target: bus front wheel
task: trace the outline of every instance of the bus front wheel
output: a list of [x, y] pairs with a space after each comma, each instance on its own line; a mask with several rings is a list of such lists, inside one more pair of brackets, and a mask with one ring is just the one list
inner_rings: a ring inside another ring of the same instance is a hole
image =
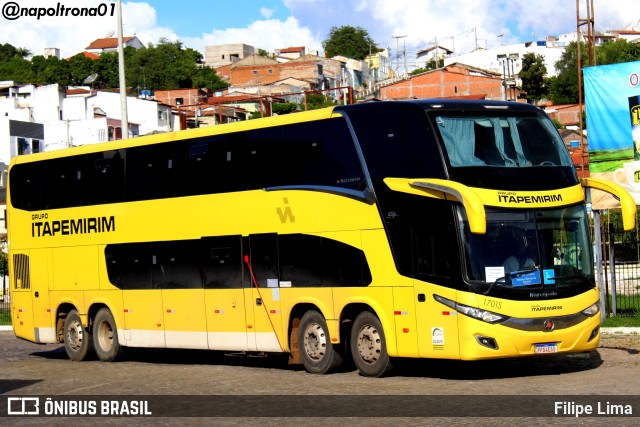
[[70, 359], [76, 361], [81, 361], [88, 357], [93, 351], [93, 344], [91, 335], [87, 329], [82, 324], [82, 322], [77, 310], [73, 309], [68, 314], [65, 320], [64, 329], [64, 341], [65, 349]]
[[390, 360], [386, 348], [386, 343], [382, 326], [378, 318], [370, 312], [364, 311], [357, 316], [353, 324], [350, 341], [351, 345], [351, 352], [355, 365], [362, 375], [369, 377], [379, 377], [385, 374], [391, 367]]
[[114, 318], [109, 309], [105, 308], [101, 308], [96, 314], [93, 325], [95, 353], [101, 361], [109, 362], [115, 360], [121, 352], [121, 347], [118, 340], [117, 331]]
[[337, 367], [342, 363], [342, 357], [335, 350], [331, 342], [326, 322], [322, 314], [316, 311], [307, 311], [302, 317], [298, 330], [298, 342], [299, 350], [303, 365], [309, 373], [324, 374]]

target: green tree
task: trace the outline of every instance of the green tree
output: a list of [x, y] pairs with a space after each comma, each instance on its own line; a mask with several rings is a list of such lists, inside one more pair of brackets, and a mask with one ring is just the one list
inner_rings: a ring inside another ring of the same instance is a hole
[[307, 110], [311, 110], [318, 109], [335, 105], [330, 99], [321, 94], [317, 93], [310, 93], [306, 95], [306, 106]]
[[[559, 60], [555, 63], [555, 67], [558, 73], [557, 76], [548, 79], [547, 83], [549, 98], [556, 104], [569, 104], [579, 102], [578, 65], [578, 47], [577, 42], [571, 42], [565, 49]], [[581, 63], [583, 67], [588, 64], [588, 53], [586, 44], [582, 43], [580, 47], [581, 51]]]
[[86, 78], [93, 74], [96, 74], [99, 68], [98, 61], [100, 60], [89, 59], [82, 53], [73, 56], [67, 61], [69, 65], [68, 67], [69, 71], [70, 83], [72, 85], [83, 85]]
[[31, 65], [33, 72], [33, 78], [30, 80], [23, 80], [40, 84], [50, 84], [57, 83], [62, 86], [66, 86], [70, 84], [70, 76], [69, 63], [65, 60], [59, 60], [58, 58], [51, 56], [46, 58], [41, 55], [39, 55], [32, 58]]
[[358, 60], [362, 60], [372, 52], [376, 52], [378, 48], [366, 30], [360, 27], [343, 26], [341, 27], [332, 27], [328, 39], [323, 41], [322, 45], [325, 52], [325, 56], [330, 58], [334, 56], [339, 55]]
[[284, 102], [282, 103], [275, 103], [272, 105], [272, 109], [274, 114], [282, 115], [291, 113], [297, 110], [298, 108], [298, 104], [289, 102]]
[[417, 68], [410, 72], [410, 75], [415, 75], [430, 71], [437, 69], [439, 65], [443, 65], [443, 61], [436, 61], [435, 58], [432, 58], [425, 62], [425, 66], [421, 68]]
[[526, 95], [526, 99], [531, 102], [535, 102], [546, 96], [546, 88], [545, 81], [547, 70], [544, 60], [544, 56], [531, 53], [526, 53], [523, 57], [521, 70], [518, 75], [522, 81], [522, 88]]
[[621, 40], [606, 42], [596, 48], [596, 63], [599, 65], [616, 64], [614, 63], [631, 62], [640, 60], [640, 44], [627, 42], [627, 40], [621, 39]]
[[30, 61], [28, 61], [18, 55], [15, 55], [4, 62], [0, 62], [0, 80], [11, 80], [19, 82], [29, 82], [33, 81], [33, 74]]
[[0, 63], [9, 61], [12, 58], [18, 53], [17, 49], [12, 45], [8, 43], [3, 43], [5, 44], [0, 45]]
[[98, 80], [93, 84], [103, 88], [114, 88], [119, 87], [119, 73], [118, 52], [108, 52], [100, 54], [100, 59], [98, 62], [98, 68], [97, 72], [98, 76]]
[[125, 53], [125, 58], [127, 78], [127, 83], [130, 88], [153, 90], [168, 90], [182, 88], [208, 88], [212, 90], [219, 90], [229, 86], [221, 80], [215, 71], [209, 67], [202, 65], [203, 56], [197, 51], [190, 48], [184, 48], [180, 41], [172, 42], [166, 39], [161, 39], [157, 45], [149, 44], [148, 48], [134, 49]]

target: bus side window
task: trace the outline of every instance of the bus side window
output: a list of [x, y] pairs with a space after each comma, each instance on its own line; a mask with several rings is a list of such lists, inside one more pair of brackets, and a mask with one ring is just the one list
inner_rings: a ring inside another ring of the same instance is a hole
[[37, 163], [28, 163], [21, 165], [15, 165], [11, 170], [9, 179], [11, 183], [10, 190], [11, 204], [16, 208], [31, 211], [42, 209], [41, 196], [41, 190], [40, 186], [41, 182], [40, 175], [41, 171]]
[[242, 263], [241, 240], [241, 236], [221, 236], [219, 237], [207, 237], [202, 239], [202, 249], [203, 259], [202, 263], [203, 271], [204, 285], [205, 289], [221, 288], [225, 289], [242, 287]]
[[131, 244], [117, 244], [107, 245], [105, 249], [105, 257], [108, 276], [111, 283], [119, 288], [124, 290], [143, 289], [151, 289], [152, 285], [151, 274], [152, 258], [151, 251], [153, 243], [135, 243]]
[[56, 159], [44, 163], [44, 174], [50, 178], [42, 182], [43, 187], [44, 209], [50, 209], [77, 206], [82, 204], [82, 193], [81, 181], [82, 177], [81, 162], [82, 157], [74, 156], [73, 157]]
[[94, 203], [98, 204], [107, 203], [116, 203], [124, 200], [124, 150], [114, 150], [101, 153], [97, 153], [87, 160], [93, 160], [93, 170], [87, 169], [87, 173], [85, 178], [83, 178], [83, 190], [85, 203]]
[[366, 257], [363, 251], [360, 249], [332, 239], [323, 239], [323, 262], [322, 266], [323, 278], [323, 286], [340, 286], [344, 287], [365, 286], [369, 285], [373, 281]]
[[[266, 288], [269, 284], [273, 284], [272, 280], [279, 281], [280, 277], [278, 259], [277, 234], [273, 233], [268, 234], [255, 234], [249, 236], [249, 246], [250, 262], [253, 273], [259, 287]], [[247, 283], [246, 286], [253, 287], [254, 283]]]
[[168, 184], [172, 193], [178, 196], [184, 196], [219, 193], [226, 191], [225, 184], [225, 175], [226, 163], [232, 159], [226, 146], [226, 137], [222, 135], [199, 138], [194, 140], [176, 141], [174, 145], [174, 177]]
[[323, 286], [322, 268], [323, 264], [322, 238], [316, 236], [297, 234], [278, 235], [278, 246], [281, 276], [281, 280], [291, 282], [291, 287], [318, 287]]
[[287, 182], [282, 178], [287, 176], [287, 172], [283, 165], [286, 159], [286, 153], [282, 153], [282, 127], [272, 127], [274, 128], [258, 129], [228, 135], [228, 145], [229, 149], [227, 167], [225, 171], [225, 178], [227, 187], [226, 191], [242, 191], [283, 185]]
[[170, 182], [173, 175], [173, 148], [172, 144], [156, 144], [147, 146], [128, 148], [126, 151], [127, 158], [126, 163], [126, 201], [146, 200], [165, 197], [167, 196], [167, 184]]
[[186, 240], [184, 241], [175, 241], [159, 242], [155, 244], [152, 253], [152, 274], [153, 288], [168, 289], [195, 289], [202, 288], [202, 276], [197, 253], [199, 246], [199, 241], [195, 240]]
[[339, 117], [316, 122], [307, 122], [286, 126], [283, 136], [284, 140], [283, 154], [283, 169], [287, 171], [288, 185], [308, 185], [335, 186], [358, 190], [364, 190], [366, 182], [353, 140], [344, 119]]

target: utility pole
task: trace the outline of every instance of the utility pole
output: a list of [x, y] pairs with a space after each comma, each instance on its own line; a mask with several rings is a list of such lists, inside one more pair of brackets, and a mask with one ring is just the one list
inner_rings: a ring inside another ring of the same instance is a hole
[[[399, 63], [398, 65], [399, 57], [399, 41], [398, 39], [402, 38], [402, 39], [406, 38], [406, 34], [402, 36], [394, 36], [392, 37], [396, 38], [397, 44], [397, 51], [398, 53], [396, 57], [396, 70], [400, 69], [399, 68]], [[404, 70], [406, 75], [407, 69], [406, 71], [407, 66], [406, 61], [406, 44], [404, 44], [404, 40], [403, 39], [404, 51]]]
[[121, 0], [118, 0], [117, 5], [117, 25], [118, 47], [119, 77], [120, 96], [121, 104], [121, 139], [125, 139], [128, 138], [128, 120], [127, 109], [126, 86], [124, 56], [123, 36], [122, 31], [122, 19]]
[[478, 44], [477, 31], [477, 27], [474, 27], [474, 33], [475, 47], [475, 51], [479, 50], [478, 49]]

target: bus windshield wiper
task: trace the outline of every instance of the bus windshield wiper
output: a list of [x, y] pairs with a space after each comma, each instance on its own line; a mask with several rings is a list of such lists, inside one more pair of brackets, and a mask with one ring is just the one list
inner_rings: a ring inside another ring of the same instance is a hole
[[490, 293], [497, 284], [502, 281], [503, 283], [507, 278], [511, 279], [516, 277], [534, 272], [538, 270], [538, 266], [534, 266], [530, 268], [523, 270], [519, 270], [514, 272], [508, 273], [504, 276], [497, 279], [493, 282], [491, 284], [483, 294], [488, 296]]

